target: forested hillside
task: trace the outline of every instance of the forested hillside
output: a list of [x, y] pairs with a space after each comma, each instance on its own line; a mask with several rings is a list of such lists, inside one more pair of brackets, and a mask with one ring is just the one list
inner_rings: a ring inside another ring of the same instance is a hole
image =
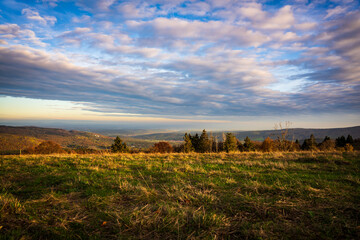
[[[360, 125], [355, 127], [343, 128], [321, 129], [309, 129], [299, 128], [289, 129], [287, 136], [287, 140], [293, 140], [297, 139], [301, 141], [307, 138], [312, 134], [317, 138], [315, 139], [322, 140], [326, 135], [334, 139], [340, 136], [344, 136], [351, 135], [355, 138], [360, 138]], [[280, 134], [282, 130], [262, 130], [258, 131], [225, 131], [227, 132], [231, 132], [235, 135], [237, 139], [242, 140], [246, 138], [247, 136], [253, 140], [258, 141], [262, 141], [269, 137], [275, 140]], [[181, 131], [178, 132], [150, 134], [133, 136], [136, 138], [142, 139], [165, 140], [182, 140], [185, 132]], [[216, 131], [211, 134], [221, 140], [224, 133], [222, 131]], [[190, 132], [193, 136], [196, 133], [201, 133], [201, 131], [192, 131]]]

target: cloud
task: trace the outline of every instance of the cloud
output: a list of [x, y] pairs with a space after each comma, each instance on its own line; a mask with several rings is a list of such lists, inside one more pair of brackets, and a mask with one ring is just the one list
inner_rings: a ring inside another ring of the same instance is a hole
[[191, 21], [179, 19], [157, 18], [150, 21], [128, 21], [127, 25], [131, 28], [141, 32], [159, 41], [165, 41], [177, 39], [200, 40], [210, 42], [225, 42], [232, 45], [239, 46], [259, 46], [269, 40], [268, 37], [259, 32], [244, 28], [245, 27], [228, 24], [218, 21], [200, 22], [202, 21]]
[[56, 7], [61, 0], [40, 0], [45, 4], [47, 4], [52, 7]]
[[238, 9], [239, 14], [243, 17], [249, 19], [254, 26], [255, 27], [261, 29], [271, 30], [282, 29], [287, 29], [293, 26], [295, 22], [295, 18], [293, 14], [291, 6], [289, 5], [284, 6], [277, 11], [273, 16], [262, 10], [262, 5], [257, 3], [249, 3], [246, 7], [242, 7]]
[[111, 7], [116, 1], [117, 0], [78, 0], [80, 1], [76, 1], [76, 5], [80, 6], [82, 8], [87, 11], [92, 12], [105, 12], [109, 11]]
[[49, 24], [50, 25], [54, 25], [57, 21], [57, 19], [53, 16], [43, 16], [42, 18], [38, 12], [34, 10], [29, 8], [24, 8], [21, 13], [26, 16], [26, 18], [30, 20], [37, 21], [42, 24], [45, 25]]
[[360, 12], [352, 12], [342, 18], [324, 25], [324, 32], [319, 34], [315, 39], [316, 43], [324, 46], [321, 48], [311, 48], [304, 54], [304, 58], [298, 60], [294, 63], [296, 64], [302, 63], [306, 68], [310, 68], [313, 73], [309, 75], [314, 81], [335, 82], [342, 84], [358, 85], [360, 81]]
[[0, 33], [1, 37], [9, 39], [18, 39], [20, 40], [29, 42], [39, 46], [44, 47], [47, 45], [41, 41], [40, 40], [32, 30], [26, 29], [22, 29], [16, 24], [1, 24], [0, 27]]
[[150, 5], [145, 3], [139, 4], [137, 4], [133, 2], [125, 2], [117, 6], [117, 9], [120, 14], [124, 17], [130, 19], [134, 19], [151, 17], [154, 16], [154, 15], [156, 11], [156, 7], [152, 6], [153, 7], [148, 6]]
[[90, 21], [91, 17], [87, 15], [83, 15], [80, 17], [73, 17], [72, 20], [74, 23], [85, 23]]
[[331, 18], [331, 17], [345, 13], [347, 11], [347, 7], [344, 7], [338, 6], [332, 9], [327, 10], [327, 15], [323, 18], [326, 19]]
[[[44, 16], [33, 6], [21, 7], [23, 15], [33, 22], [23, 25], [22, 21], [0, 25], [0, 34], [3, 41], [0, 49], [1, 93], [6, 95], [45, 99], [54, 99], [84, 102], [90, 110], [102, 112], [124, 112], [136, 114], [234, 116], [257, 115], [274, 115], [339, 111], [357, 111], [360, 105], [358, 95], [360, 74], [360, 21], [360, 16], [355, 3], [343, 4], [339, 2], [324, 14], [324, 5], [320, 3], [290, 2], [292, 6], [276, 3], [268, 4], [263, 1], [210, 0], [206, 1], [163, 0], [105, 1], [77, 1], [66, 16], [54, 13], [66, 5], [61, 1], [47, 1], [42, 2], [55, 8], [49, 10], [59, 19]], [[48, 48], [42, 50], [36, 49], [36, 45]], [[273, 85], [280, 86], [276, 91]], [[295, 90], [288, 90], [294, 85]]]
[[[62, 55], [52, 55], [42, 51], [24, 47], [0, 47], [0, 72], [1, 94], [34, 98], [62, 100], [84, 102], [90, 107], [101, 112], [123, 112], [141, 114], [179, 115], [187, 116], [192, 115], [215, 115], [234, 116], [281, 113], [303, 111], [322, 111], [329, 108], [329, 100], [334, 108], [342, 102], [336, 103], [334, 96], [338, 100], [346, 94], [351, 94], [351, 98], [356, 98], [353, 91], [345, 91], [345, 87], [336, 96], [327, 94], [329, 90], [323, 91], [320, 96], [314, 85], [305, 93], [289, 94], [268, 90], [264, 88], [275, 80], [267, 67], [259, 65], [254, 59], [242, 58], [238, 56], [239, 52], [235, 53], [222, 49], [212, 49], [205, 57], [194, 57], [176, 61], [169, 64], [158, 64], [156, 68], [135, 69], [128, 73], [102, 66], [80, 67], [74, 64], [66, 57]], [[347, 98], [341, 103], [351, 101]]]
[[190, 3], [186, 3], [184, 7], [180, 7], [176, 9], [179, 14], [184, 15], [188, 15], [203, 16], [209, 13], [210, 13], [211, 9], [210, 5], [208, 3], [204, 2], [192, 2]]

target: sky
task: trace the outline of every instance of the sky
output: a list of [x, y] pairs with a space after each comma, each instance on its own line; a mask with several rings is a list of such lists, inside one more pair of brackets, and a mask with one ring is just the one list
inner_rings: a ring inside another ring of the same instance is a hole
[[38, 0], [34, 1], [0, 0], [0, 124], [19, 125], [38, 124], [45, 125], [104, 125], [121, 128], [222, 129], [241, 130], [272, 129], [277, 122], [292, 121], [292, 127], [323, 128], [355, 126], [360, 124], [360, 5], [358, 0], [297, 0], [293, 1], [177, 0], [136, 0], [128, 1], [106, 0]]

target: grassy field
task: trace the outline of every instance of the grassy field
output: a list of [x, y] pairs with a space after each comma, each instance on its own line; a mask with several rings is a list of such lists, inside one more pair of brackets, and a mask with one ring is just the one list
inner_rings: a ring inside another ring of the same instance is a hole
[[0, 239], [160, 239], [356, 239], [360, 239], [360, 153], [276, 153], [272, 154], [252, 153], [241, 153], [237, 154], [150, 154], [41, 156], [0, 156]]

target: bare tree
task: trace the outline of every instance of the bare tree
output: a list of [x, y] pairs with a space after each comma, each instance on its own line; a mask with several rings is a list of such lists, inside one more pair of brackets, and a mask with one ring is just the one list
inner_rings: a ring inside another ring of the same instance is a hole
[[279, 143], [279, 146], [280, 150], [285, 151], [290, 147], [288, 143], [290, 142], [286, 140], [289, 133], [289, 129], [292, 124], [290, 121], [285, 121], [284, 123], [282, 122], [276, 123], [274, 127], [274, 129], [279, 131], [279, 134], [277, 135], [277, 139]]

